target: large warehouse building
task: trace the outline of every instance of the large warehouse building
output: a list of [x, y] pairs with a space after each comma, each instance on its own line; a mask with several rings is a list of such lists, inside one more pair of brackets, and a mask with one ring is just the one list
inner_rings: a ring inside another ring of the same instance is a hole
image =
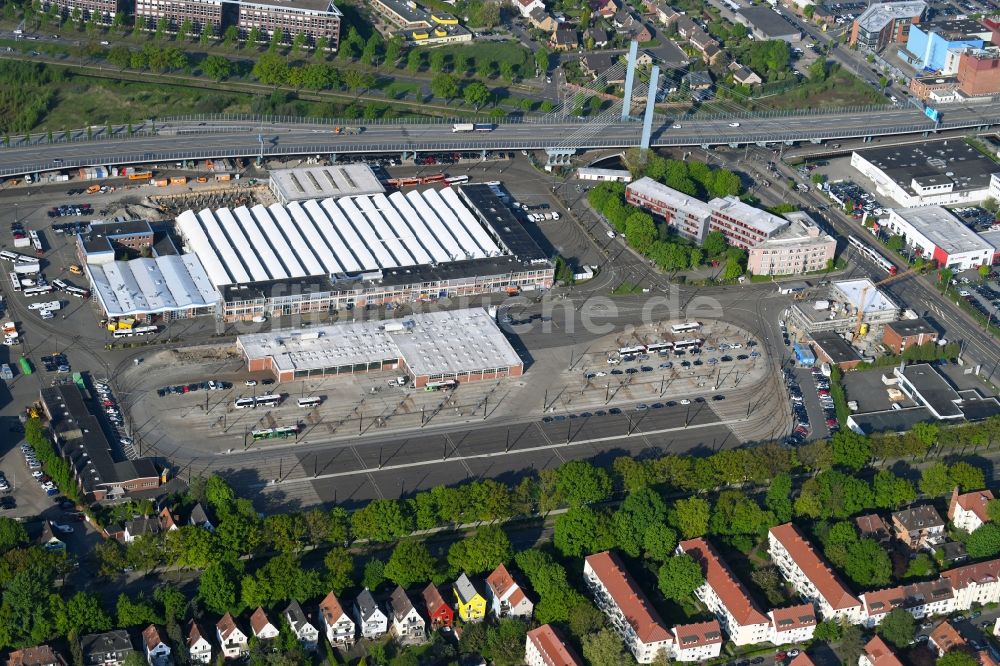
[[914, 249], [919, 255], [935, 261], [939, 267], [947, 267], [957, 271], [963, 271], [983, 265], [991, 265], [995, 251], [994, 247], [969, 228], [949, 211], [938, 205], [907, 209], [892, 209], [887, 220], [881, 222], [882, 227], [902, 237], [906, 246]]
[[960, 139], [947, 140], [864, 150], [852, 152], [851, 166], [873, 181], [879, 194], [892, 198], [903, 207], [934, 205], [971, 204], [982, 201], [990, 196], [991, 174], [1000, 172], [996, 163]]
[[523, 363], [491, 316], [481, 308], [415, 314], [402, 320], [345, 322], [306, 330], [286, 330], [238, 336], [237, 347], [245, 355], [249, 371], [270, 371], [281, 382], [298, 379], [388, 371], [406, 372], [416, 387], [425, 387], [428, 383], [451, 380], [462, 382], [498, 379], [523, 374]]
[[554, 270], [550, 261], [489, 185], [468, 185], [458, 190], [450, 188], [299, 201], [218, 210], [186, 211], [177, 218], [177, 228], [188, 251], [198, 256], [212, 285], [221, 292], [225, 320], [247, 319], [261, 315], [295, 313], [417, 301], [501, 291], [535, 290], [551, 287]]

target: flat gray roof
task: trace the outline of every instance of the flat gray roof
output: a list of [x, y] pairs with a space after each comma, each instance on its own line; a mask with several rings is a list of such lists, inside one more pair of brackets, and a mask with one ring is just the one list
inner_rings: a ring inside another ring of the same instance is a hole
[[305, 330], [285, 330], [239, 336], [238, 343], [249, 359], [271, 357], [278, 371], [320, 370], [351, 365], [370, 365], [403, 360], [414, 376], [440, 375], [518, 366], [522, 361], [490, 315], [480, 307], [460, 310], [417, 313], [400, 320], [344, 322]]
[[954, 192], [972, 191], [984, 189], [989, 186], [991, 174], [1000, 172], [1000, 165], [960, 139], [945, 140], [854, 151], [860, 156], [877, 168], [911, 196], [917, 196], [910, 183], [915, 179], [920, 181], [952, 182]]
[[334, 4], [332, 0], [254, 0], [250, 1], [244, 0], [240, 0], [239, 4], [246, 7], [259, 6], [269, 8], [276, 8], [290, 11], [311, 12], [325, 12], [339, 16], [343, 16]]
[[855, 431], [859, 430], [866, 435], [879, 432], [900, 432], [909, 431], [915, 424], [935, 421], [935, 417], [927, 407], [920, 406], [896, 410], [889, 410], [859, 414], [853, 414], [848, 417], [849, 424]]
[[280, 199], [286, 202], [307, 199], [318, 199], [333, 197], [367, 195], [385, 192], [385, 188], [368, 165], [357, 163], [356, 164], [325, 166], [311, 166], [298, 168], [273, 170], [270, 173], [271, 188]]
[[923, 207], [900, 209], [892, 209], [891, 214], [901, 218], [929, 241], [950, 255], [989, 250], [994, 252], [996, 248], [970, 229], [951, 212], [940, 206], [923, 206]]
[[736, 13], [743, 16], [754, 28], [770, 38], [775, 39], [791, 35], [800, 35], [800, 31], [785, 18], [769, 7], [743, 7]]
[[713, 209], [710, 205], [694, 197], [660, 183], [647, 176], [628, 184], [627, 189], [639, 194], [664, 203], [688, 214], [701, 218], [706, 218], [710, 217]]
[[[942, 418], [949, 417], [961, 417], [963, 413], [958, 404], [962, 399], [955, 390], [930, 364], [920, 363], [905, 366], [901, 374], [913, 388], [927, 406]], [[899, 371], [897, 367], [893, 373], [898, 375]]]
[[877, 3], [870, 6], [858, 17], [857, 22], [860, 28], [870, 33], [880, 31], [893, 20], [917, 17], [921, 16], [926, 9], [926, 3], [922, 0], [913, 0], [913, 1]]
[[861, 357], [857, 350], [835, 332], [815, 332], [811, 336], [815, 344], [830, 358], [833, 363], [840, 363], [860, 360]]
[[926, 319], [920, 318], [915, 319], [905, 319], [887, 324], [886, 327], [891, 329], [902, 337], [912, 336], [924, 334], [936, 334], [936, 329], [932, 327]]
[[[895, 303], [888, 298], [882, 291], [875, 287], [874, 283], [868, 278], [838, 281], [832, 284], [842, 295], [844, 300], [855, 308], [861, 307], [866, 314], [876, 312], [898, 309]], [[860, 302], [864, 294], [864, 304]]]

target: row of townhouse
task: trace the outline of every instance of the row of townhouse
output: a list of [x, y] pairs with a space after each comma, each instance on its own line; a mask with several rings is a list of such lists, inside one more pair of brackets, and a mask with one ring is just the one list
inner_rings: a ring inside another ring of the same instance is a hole
[[[334, 647], [351, 648], [358, 638], [376, 639], [389, 632], [401, 644], [423, 643], [427, 631], [452, 626], [456, 615], [467, 623], [481, 621], [489, 614], [497, 618], [516, 617], [527, 619], [532, 616], [534, 605], [505, 565], [501, 564], [485, 580], [484, 593], [463, 573], [453, 585], [454, 605], [448, 603], [434, 584], [429, 584], [422, 590], [423, 612], [417, 608], [404, 589], [398, 585], [382, 607], [368, 589], [361, 590], [350, 606], [345, 607], [332, 590], [318, 605], [313, 623], [296, 600], [278, 613], [270, 613], [259, 606], [248, 618], [249, 628], [228, 612], [216, 623], [214, 635], [207, 633], [194, 621], [188, 623], [184, 638], [191, 663], [210, 664], [214, 654], [229, 659], [241, 658], [248, 655], [251, 637], [260, 640], [272, 640], [279, 637], [282, 618], [306, 651], [316, 651], [321, 633]], [[119, 666], [135, 650], [128, 631], [117, 630], [84, 636], [80, 641], [86, 665]], [[157, 626], [151, 625], [142, 632], [141, 640], [150, 666], [158, 666], [170, 659], [170, 649]], [[569, 649], [561, 641], [540, 628], [528, 638], [536, 655], [561, 654]], [[24, 666], [38, 657], [37, 666], [51, 663], [45, 660], [51, 655], [53, 666], [65, 663], [59, 655], [45, 645], [18, 652], [17, 666]], [[151, 521], [164, 530], [172, 529], [174, 519], [168, 512]], [[541, 662], [551, 666], [561, 661]]]
[[651, 663], [662, 655], [683, 662], [702, 662], [719, 656], [723, 640], [721, 626], [717, 620], [676, 626], [669, 631], [643, 592], [623, 565], [617, 555], [608, 551], [587, 556], [584, 565], [584, 581], [597, 606], [607, 617], [611, 626], [623, 641], [639, 664]]

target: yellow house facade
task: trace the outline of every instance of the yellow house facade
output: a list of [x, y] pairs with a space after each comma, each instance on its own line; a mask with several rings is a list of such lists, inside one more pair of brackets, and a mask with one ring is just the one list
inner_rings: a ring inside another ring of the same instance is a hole
[[464, 572], [456, 581], [453, 587], [456, 609], [460, 619], [466, 622], [478, 622], [484, 619], [486, 614], [487, 600], [476, 589]]

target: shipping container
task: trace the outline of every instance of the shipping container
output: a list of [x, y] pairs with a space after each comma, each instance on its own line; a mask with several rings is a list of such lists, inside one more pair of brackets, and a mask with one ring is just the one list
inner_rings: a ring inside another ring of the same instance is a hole
[[216, 181], [226, 182], [231, 180], [231, 175], [227, 173], [220, 173], [216, 175]]
[[187, 178], [182, 176], [178, 177], [171, 177], [170, 182], [171, 185], [185, 185], [187, 182]]
[[154, 185], [158, 187], [163, 187], [168, 185], [169, 183], [168, 179], [164, 178], [158, 178], [154, 180]]

